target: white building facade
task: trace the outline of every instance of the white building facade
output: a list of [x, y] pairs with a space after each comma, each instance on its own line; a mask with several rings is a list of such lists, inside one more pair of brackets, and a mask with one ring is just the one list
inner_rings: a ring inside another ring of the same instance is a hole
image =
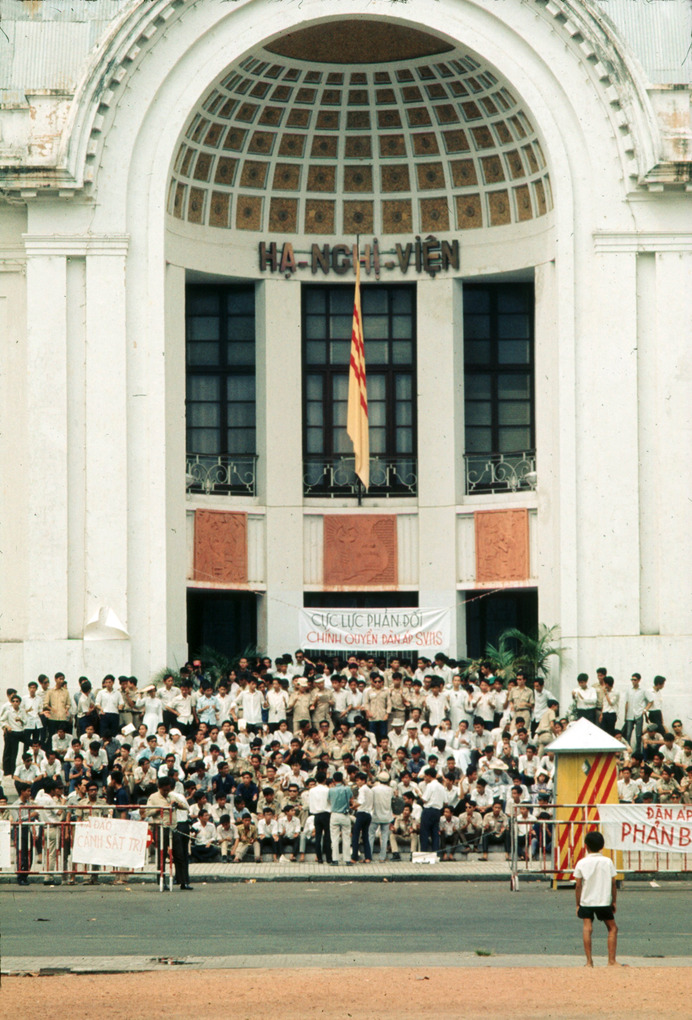
[[[0, 663], [5, 681], [24, 684], [40, 672], [149, 674], [207, 645], [259, 646], [273, 656], [296, 648], [303, 606], [413, 606], [452, 609], [451, 655], [475, 655], [502, 625], [557, 624], [568, 653], [562, 680], [565, 695], [576, 672], [604, 664], [623, 686], [632, 671], [668, 676], [667, 699], [689, 728], [692, 710], [685, 672], [692, 655], [692, 156], [689, 5], [681, 1], [635, 5], [616, 0], [411, 0], [399, 3], [364, 0], [234, 0], [77, 0], [67, 9], [2, 0], [0, 128], [1, 556]], [[359, 499], [343, 431], [356, 239], [361, 254], [373, 465], [371, 489]]]

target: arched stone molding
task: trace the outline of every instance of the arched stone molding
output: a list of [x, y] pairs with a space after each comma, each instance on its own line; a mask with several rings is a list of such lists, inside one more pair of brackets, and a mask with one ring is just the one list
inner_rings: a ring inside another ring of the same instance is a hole
[[[584, 73], [610, 122], [627, 188], [631, 186], [655, 164], [659, 147], [657, 126], [636, 60], [628, 53], [606, 17], [588, 0], [530, 0], [509, 11], [504, 5], [500, 10], [486, 1], [449, 5], [454, 13], [472, 15], [474, 8], [509, 26], [532, 49], [535, 42], [531, 28], [538, 19], [557, 35]], [[103, 142], [107, 134], [110, 120], [142, 62], [161, 47], [161, 42], [181, 18], [187, 25], [190, 12], [202, 6], [206, 30], [222, 31], [222, 22], [237, 16], [243, 8], [257, 8], [256, 0], [233, 0], [233, 5], [202, 5], [200, 0], [136, 0], [120, 15], [97, 50], [77, 89], [70, 116], [64, 132], [59, 165], [78, 186], [93, 183], [97, 174]], [[442, 35], [450, 19], [439, 17], [440, 4], [413, 3], [396, 11], [391, 3], [367, 7], [367, 16], [386, 17], [431, 28], [439, 23]], [[345, 9], [320, 0], [301, 6], [302, 22], [350, 13]], [[271, 32], [261, 29], [255, 43], [276, 32], [277, 24], [286, 19], [286, 28], [296, 27], [294, 6], [285, 3], [272, 7]], [[365, 11], [354, 5], [354, 15]], [[430, 18], [423, 9], [430, 5]], [[431, 16], [438, 8], [438, 18]]]

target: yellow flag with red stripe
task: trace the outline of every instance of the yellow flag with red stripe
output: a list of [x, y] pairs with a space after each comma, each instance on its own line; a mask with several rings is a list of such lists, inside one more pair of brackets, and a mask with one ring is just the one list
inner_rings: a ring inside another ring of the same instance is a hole
[[369, 484], [369, 456], [368, 407], [366, 381], [366, 373], [360, 291], [360, 260], [356, 257], [356, 281], [353, 316], [350, 359], [347, 422], [347, 433], [353, 444], [355, 459], [355, 471], [367, 491]]

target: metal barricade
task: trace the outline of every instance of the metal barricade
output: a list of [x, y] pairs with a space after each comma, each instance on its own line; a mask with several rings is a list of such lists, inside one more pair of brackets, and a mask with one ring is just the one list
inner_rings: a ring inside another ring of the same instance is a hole
[[96, 884], [103, 878], [120, 885], [133, 876], [150, 876], [158, 882], [161, 891], [173, 887], [173, 865], [171, 833], [173, 828], [172, 810], [142, 807], [134, 820], [147, 822], [148, 829], [145, 864], [143, 868], [127, 869], [101, 864], [81, 864], [72, 860], [76, 825], [92, 817], [119, 818], [123, 813], [109, 805], [88, 804], [48, 806], [44, 803], [23, 803], [15, 802], [7, 807], [3, 813], [10, 826], [10, 867], [0, 868], [0, 876], [14, 875], [19, 884], [27, 884], [30, 878], [41, 878], [44, 883], [57, 885]]
[[[511, 890], [517, 891], [520, 878], [550, 878], [554, 884], [560, 881], [570, 881], [574, 866], [583, 854], [584, 837], [588, 831], [600, 831], [600, 819], [597, 805], [590, 804], [566, 805], [549, 804], [544, 806], [549, 818], [532, 818], [523, 823], [519, 814], [511, 820]], [[605, 848], [604, 853], [613, 858], [619, 875], [636, 874], [688, 874], [692, 872], [692, 854], [650, 851], [609, 850]], [[556, 812], [568, 809], [568, 817], [557, 817]]]

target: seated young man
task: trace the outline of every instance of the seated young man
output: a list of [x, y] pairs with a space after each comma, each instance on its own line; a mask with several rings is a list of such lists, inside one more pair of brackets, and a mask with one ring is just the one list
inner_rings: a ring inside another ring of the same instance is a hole
[[204, 809], [199, 812], [197, 820], [192, 826], [191, 859], [196, 862], [215, 862], [219, 856], [219, 852], [216, 842], [216, 828], [211, 820], [209, 811]]

